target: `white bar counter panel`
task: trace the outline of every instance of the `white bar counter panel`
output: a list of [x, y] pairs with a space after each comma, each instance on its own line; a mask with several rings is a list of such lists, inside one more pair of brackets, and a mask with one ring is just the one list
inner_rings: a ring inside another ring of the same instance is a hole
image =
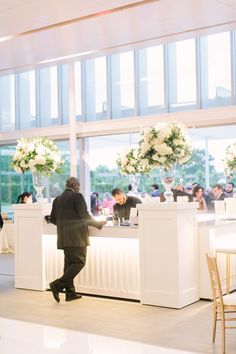
[[[75, 279], [76, 290], [83, 293], [134, 299], [140, 299], [139, 252], [138, 229], [129, 227], [114, 227], [104, 226], [101, 231], [90, 227], [90, 240], [91, 246], [88, 247], [87, 263], [85, 267]], [[18, 288], [30, 289], [43, 291], [49, 288], [48, 283], [63, 274], [64, 260], [63, 250], [57, 250], [57, 245], [56, 226], [52, 224], [46, 224], [44, 221], [44, 216], [50, 213], [51, 205], [47, 204], [34, 203], [29, 205], [21, 204], [13, 206], [16, 229], [15, 260], [15, 287]]]
[[141, 303], [167, 307], [180, 308], [199, 300], [198, 281], [198, 265], [197, 242], [196, 203], [174, 203], [170, 204], [164, 203], [159, 203], [155, 204], [141, 204], [137, 206], [139, 213], [140, 264], [141, 280]]
[[[104, 226], [101, 231], [89, 226], [90, 236], [90, 245], [88, 249], [86, 266], [74, 280], [76, 291], [83, 293], [131, 299], [140, 299], [139, 252], [138, 229], [129, 227], [118, 227]], [[63, 250], [56, 250], [56, 226], [48, 224], [44, 226], [43, 230], [46, 244], [46, 286], [63, 273], [64, 259]]]

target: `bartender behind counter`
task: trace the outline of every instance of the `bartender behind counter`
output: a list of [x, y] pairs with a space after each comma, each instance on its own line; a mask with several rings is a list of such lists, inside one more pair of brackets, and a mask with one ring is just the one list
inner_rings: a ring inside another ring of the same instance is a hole
[[121, 189], [117, 188], [112, 191], [112, 195], [114, 199], [116, 202], [113, 207], [113, 219], [116, 220], [120, 220], [120, 223], [124, 221], [129, 220], [130, 214], [130, 210], [131, 208], [135, 208], [137, 204], [142, 204], [141, 200], [136, 197], [132, 196], [127, 196]]

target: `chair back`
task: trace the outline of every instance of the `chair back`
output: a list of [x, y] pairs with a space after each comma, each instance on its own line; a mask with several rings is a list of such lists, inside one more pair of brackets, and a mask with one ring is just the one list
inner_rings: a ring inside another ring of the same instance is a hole
[[221, 312], [224, 312], [223, 296], [222, 293], [221, 283], [218, 270], [217, 262], [215, 257], [211, 257], [206, 254], [206, 256], [208, 267], [210, 278], [211, 285], [212, 289], [212, 293], [213, 299], [215, 306], [220, 307]]

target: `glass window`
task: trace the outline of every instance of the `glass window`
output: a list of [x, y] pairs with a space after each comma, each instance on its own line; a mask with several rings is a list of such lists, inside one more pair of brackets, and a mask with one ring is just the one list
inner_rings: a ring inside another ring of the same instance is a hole
[[60, 77], [60, 82], [59, 86], [60, 92], [59, 99], [61, 100], [61, 104], [59, 106], [61, 107], [61, 111], [62, 119], [63, 124], [68, 124], [69, 120], [69, 95], [68, 76], [68, 66], [67, 64], [63, 64], [58, 67], [60, 74], [59, 79]]
[[168, 44], [168, 73], [169, 105], [171, 111], [192, 109], [196, 107], [196, 62], [195, 43], [195, 39], [188, 40], [180, 41], [174, 43]]
[[63, 159], [64, 159], [63, 172], [61, 173], [55, 173], [51, 175], [48, 179], [46, 187], [44, 193], [45, 196], [49, 198], [54, 198], [60, 194], [61, 193], [62, 193], [65, 188], [66, 181], [70, 176], [70, 151], [69, 140], [57, 140], [59, 141], [55, 141], [55, 143], [58, 147]]
[[87, 60], [85, 63], [85, 91], [86, 113], [86, 120], [88, 121], [105, 119], [107, 116], [107, 76], [106, 61], [106, 57], [102, 57], [91, 60]]
[[134, 82], [134, 53], [131, 51], [123, 53], [112, 55], [111, 58], [111, 92], [112, 118], [128, 117], [134, 115], [135, 111], [135, 105]]
[[19, 123], [20, 129], [25, 129], [33, 127], [36, 127], [36, 82], [35, 71], [30, 71], [28, 72], [20, 73], [18, 79], [19, 77], [18, 103], [19, 101], [19, 118], [20, 122]]
[[75, 104], [76, 118], [78, 121], [82, 120], [82, 89], [81, 70], [81, 62], [75, 62], [74, 66], [75, 78]]
[[231, 63], [230, 40], [230, 32], [224, 32], [200, 38], [201, 58], [201, 90], [202, 108], [209, 107], [226, 105], [231, 103]]
[[39, 100], [40, 122], [41, 127], [48, 126], [61, 123], [59, 119], [58, 92], [58, 73], [57, 66], [52, 66], [54, 67], [44, 68], [39, 70]]
[[131, 146], [136, 146], [138, 142], [140, 134], [136, 133], [134, 134], [125, 134], [113, 135], [97, 137], [86, 138], [86, 142], [88, 147], [87, 156], [88, 160], [87, 162], [89, 167], [90, 173], [90, 185], [91, 191], [97, 191], [98, 193], [111, 192], [114, 188], [118, 187], [128, 192], [129, 177], [120, 175], [116, 162], [118, 157], [118, 153], [124, 153], [124, 148]]
[[4, 131], [10, 131], [15, 130], [15, 76], [13, 75], [8, 75], [10, 76], [6, 76], [0, 77], [0, 118], [1, 130]]
[[151, 114], [164, 111], [164, 69], [163, 50], [163, 46], [154, 46], [156, 47], [145, 48], [138, 51], [138, 61], [139, 83], [139, 111], [141, 115]]

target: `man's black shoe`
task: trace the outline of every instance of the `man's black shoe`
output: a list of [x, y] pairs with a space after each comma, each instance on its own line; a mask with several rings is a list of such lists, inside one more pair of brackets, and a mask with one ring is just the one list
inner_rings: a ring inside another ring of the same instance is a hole
[[52, 292], [54, 298], [58, 303], [60, 302], [59, 293], [58, 289], [56, 288], [55, 283], [54, 285], [52, 281], [51, 283], [49, 283], [50, 288]]
[[82, 297], [82, 296], [78, 294], [73, 294], [75, 295], [70, 295], [66, 296], [65, 301], [71, 301], [79, 299], [83, 298]]

